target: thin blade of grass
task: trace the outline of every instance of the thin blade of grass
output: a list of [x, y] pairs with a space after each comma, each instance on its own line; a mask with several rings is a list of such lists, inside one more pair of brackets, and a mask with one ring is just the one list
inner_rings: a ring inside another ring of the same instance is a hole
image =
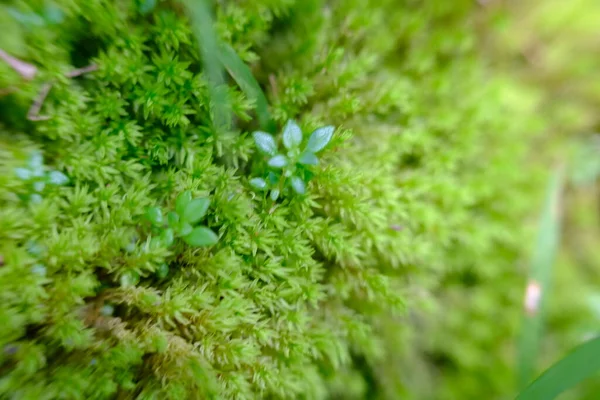
[[219, 47], [217, 35], [213, 27], [213, 19], [211, 9], [207, 0], [181, 0], [189, 12], [193, 32], [197, 39], [201, 56], [209, 85], [209, 92], [212, 104], [212, 109], [214, 116], [213, 124], [218, 132], [227, 131], [231, 124], [232, 118], [225, 88], [224, 69], [219, 57]]
[[561, 393], [597, 373], [600, 369], [600, 336], [577, 347], [570, 353], [547, 370], [524, 390], [518, 396], [515, 400], [552, 400]]
[[531, 381], [536, 365], [544, 317], [544, 303], [547, 296], [552, 274], [552, 268], [559, 243], [560, 229], [560, 201], [563, 184], [563, 169], [561, 165], [552, 175], [549, 181], [545, 203], [540, 219], [538, 237], [533, 255], [530, 273], [525, 296], [524, 313], [519, 344], [519, 389], [523, 388]]
[[256, 102], [256, 109], [260, 125], [262, 130], [272, 132], [274, 127], [268, 109], [268, 103], [265, 95], [249, 68], [229, 45], [224, 44], [220, 46], [219, 58], [229, 73], [247, 96]]

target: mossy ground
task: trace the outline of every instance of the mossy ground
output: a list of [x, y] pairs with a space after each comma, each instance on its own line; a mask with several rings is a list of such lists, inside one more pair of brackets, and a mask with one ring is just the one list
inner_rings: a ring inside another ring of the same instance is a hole
[[[168, 1], [27, 1], [3, 3], [0, 19], [8, 28], [0, 39], [2, 49], [38, 67], [38, 75], [27, 82], [5, 64], [0, 64], [0, 86], [17, 88], [0, 99], [0, 252], [5, 263], [0, 269], [0, 340], [1, 396], [25, 399], [341, 398], [500, 399], [514, 395], [514, 343], [536, 210], [541, 201], [545, 173], [531, 150], [548, 127], [538, 111], [545, 95], [490, 67], [478, 46], [476, 7], [472, 2], [268, 0], [218, 2], [214, 29], [250, 68], [268, 98], [269, 112], [278, 128], [294, 118], [306, 133], [326, 124], [337, 127], [303, 195], [290, 195], [274, 201], [251, 187], [249, 180], [265, 169], [263, 156], [256, 151], [251, 133], [259, 128], [255, 102], [232, 79], [217, 88], [227, 97], [231, 119], [225, 126], [216, 123], [216, 107], [195, 32], [181, 3]], [[216, 246], [196, 248], [181, 241], [169, 246], [151, 242], [153, 231], [144, 218], [148, 206], [174, 210], [177, 197], [186, 190], [212, 201], [204, 223], [219, 235]], [[40, 203], [29, 202], [32, 187], [13, 171], [27, 165], [32, 151], [42, 151], [46, 167], [69, 177], [67, 185], [44, 187]], [[41, 111], [49, 120], [29, 122], [25, 115], [42, 85], [50, 80], [54, 83]], [[69, 70], [94, 63], [98, 70], [69, 80], [65, 75]]]

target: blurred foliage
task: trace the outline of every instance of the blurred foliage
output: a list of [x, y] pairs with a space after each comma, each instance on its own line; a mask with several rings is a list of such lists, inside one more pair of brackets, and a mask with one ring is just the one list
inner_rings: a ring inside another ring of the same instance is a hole
[[[538, 145], [550, 150], [551, 159], [567, 160], [569, 181], [562, 207], [565, 215], [562, 244], [548, 301], [549, 318], [538, 372], [552, 364], [570, 348], [600, 333], [597, 301], [600, 282], [600, 225], [598, 181], [600, 174], [600, 154], [597, 134], [600, 128], [600, 83], [595, 77], [600, 69], [600, 42], [598, 34], [600, 23], [600, 3], [593, 0], [493, 1], [485, 2], [478, 15], [478, 22], [482, 40], [481, 47], [496, 68], [510, 73], [535, 92], [540, 101], [539, 113], [545, 120], [544, 142]], [[596, 399], [600, 388], [592, 379], [589, 383], [564, 394], [560, 399]]]
[[[514, 397], [517, 336], [528, 264], [548, 167], [572, 145], [566, 138], [578, 138], [578, 151], [589, 152], [588, 137], [598, 126], [598, 82], [590, 82], [587, 75], [598, 70], [595, 1], [518, 1], [270, 0], [216, 2], [214, 25], [233, 79], [215, 81], [205, 75], [206, 56], [191, 25], [181, 4], [174, 1], [127, 0], [17, 0], [0, 3], [1, 49], [39, 68], [31, 82], [0, 62], [0, 87], [17, 89], [0, 98], [0, 242], [3, 266], [0, 270], [0, 398], [171, 398], [506, 399]], [[575, 172], [583, 177], [565, 193], [565, 236], [548, 305], [549, 316], [539, 368], [547, 366], [572, 345], [597, 332], [598, 214], [593, 153]], [[323, 125], [338, 126], [308, 184], [307, 195], [274, 201], [255, 192], [249, 181], [267, 160], [255, 151], [251, 133], [260, 127], [256, 115], [266, 111], [247, 72], [251, 71], [267, 97], [270, 115], [280, 128], [291, 118], [307, 133]], [[148, 206], [170, 209], [184, 191], [212, 199], [204, 223], [220, 235], [214, 248], [193, 249], [180, 242], [170, 246], [152, 245], [143, 221]], [[40, 204], [23, 203], [15, 194], [27, 186], [14, 172], [37, 150], [42, 150], [50, 167], [67, 175], [70, 183], [48, 193]], [[26, 115], [42, 84], [55, 82], [43, 107], [49, 121], [27, 122]], [[231, 124], [216, 123], [214, 92], [227, 96]], [[92, 62], [99, 70], [74, 81], [64, 75]], [[592, 384], [571, 395], [592, 399], [597, 390]]]

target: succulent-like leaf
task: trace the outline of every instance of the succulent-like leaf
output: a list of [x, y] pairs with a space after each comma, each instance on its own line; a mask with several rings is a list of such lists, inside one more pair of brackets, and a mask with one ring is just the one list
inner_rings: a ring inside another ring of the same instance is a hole
[[297, 147], [301, 144], [302, 140], [302, 132], [300, 128], [294, 120], [289, 120], [284, 128], [283, 135], [283, 140], [284, 146], [288, 149], [292, 149]]
[[147, 209], [145, 217], [155, 226], [159, 226], [162, 225], [163, 221], [163, 216], [160, 208], [158, 207], [151, 207]]
[[291, 179], [291, 185], [294, 191], [299, 194], [304, 194], [306, 190], [305, 183], [300, 177], [294, 176]]
[[47, 270], [45, 266], [40, 264], [34, 264], [31, 268], [31, 272], [36, 275], [41, 276], [46, 276], [47, 272]]
[[19, 167], [14, 170], [17, 177], [22, 180], [27, 180], [31, 178], [32, 176], [32, 172], [28, 169]]
[[182, 219], [189, 224], [193, 224], [201, 220], [205, 216], [210, 204], [210, 199], [206, 198], [199, 198], [193, 200], [189, 202], [185, 209]]
[[318, 159], [314, 153], [308, 152], [303, 152], [300, 156], [299, 160], [297, 161], [301, 164], [306, 165], [317, 165], [318, 163]]
[[186, 190], [180, 194], [179, 195], [176, 200], [176, 211], [179, 216], [183, 216], [185, 209], [189, 203], [192, 199], [192, 196], [191, 191]]
[[40, 204], [43, 200], [42, 196], [37, 193], [33, 193], [29, 198], [30, 203], [33, 204]]
[[277, 146], [274, 138], [271, 134], [264, 132], [259, 131], [253, 133], [253, 137], [256, 145], [259, 151], [265, 154], [272, 156], [276, 154], [277, 150]]
[[193, 229], [191, 225], [190, 224], [186, 222], [182, 222], [178, 232], [179, 236], [185, 236], [189, 234], [192, 230]]
[[272, 186], [277, 185], [277, 184], [279, 180], [279, 175], [271, 171], [268, 174], [267, 178], [267, 182]]
[[270, 196], [271, 200], [275, 201], [279, 198], [280, 192], [280, 190], [278, 189], [274, 189], [270, 192]]
[[281, 168], [285, 167], [288, 163], [288, 160], [286, 156], [279, 154], [280, 155], [276, 155], [273, 157], [268, 161], [268, 165], [273, 168]]
[[169, 226], [173, 228], [177, 226], [180, 220], [180, 216], [175, 212], [172, 212], [172, 211], [168, 213], [167, 218]]
[[43, 166], [43, 157], [42, 153], [38, 151], [33, 151], [35, 152], [32, 152], [28, 161], [28, 165], [31, 170], [33, 170], [44, 167]]
[[69, 182], [69, 180], [67, 176], [61, 172], [59, 171], [51, 171], [48, 175], [47, 179], [49, 183], [56, 185], [63, 185]]
[[310, 152], [315, 153], [323, 149], [330, 141], [333, 135], [335, 128], [332, 126], [326, 126], [317, 129], [312, 133], [310, 137], [305, 150]]
[[172, 228], [167, 228], [161, 233], [160, 237], [163, 244], [167, 247], [172, 245], [174, 241], [174, 232]]
[[262, 178], [254, 178], [249, 181], [249, 182], [252, 187], [259, 190], [263, 190], [267, 188], [267, 182]]
[[45, 186], [46, 185], [44, 181], [35, 181], [33, 185], [34, 190], [38, 192], [42, 192], [44, 190]]
[[198, 247], [203, 246], [212, 246], [218, 242], [218, 236], [212, 230], [204, 226], [200, 226], [195, 228], [187, 235], [183, 237], [184, 241], [189, 245]]

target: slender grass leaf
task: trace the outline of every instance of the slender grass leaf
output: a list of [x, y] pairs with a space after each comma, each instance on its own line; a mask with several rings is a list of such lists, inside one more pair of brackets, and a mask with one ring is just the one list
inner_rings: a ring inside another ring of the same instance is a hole
[[257, 114], [261, 128], [267, 131], [274, 131], [274, 125], [268, 110], [268, 103], [265, 95], [252, 73], [250, 69], [239, 57], [230, 45], [222, 44], [220, 48], [219, 56], [222, 63], [233, 78], [247, 96], [255, 101], [256, 105]]
[[548, 369], [525, 389], [519, 394], [516, 400], [551, 400], [566, 390], [573, 387], [582, 381], [596, 374], [600, 369], [600, 336], [577, 347], [570, 353]]
[[519, 344], [519, 388], [526, 386], [533, 377], [539, 348], [539, 343], [542, 332], [544, 313], [544, 301], [547, 296], [551, 278], [552, 268], [559, 243], [560, 227], [560, 200], [563, 183], [563, 167], [556, 170], [551, 177], [548, 187], [545, 204], [540, 218], [538, 238], [534, 251], [531, 264], [531, 268], [525, 295], [524, 313]]
[[225, 131], [230, 125], [232, 120], [228, 103], [227, 92], [222, 89], [225, 83], [223, 66], [219, 58], [220, 50], [216, 33], [213, 27], [214, 22], [208, 0], [182, 0], [189, 12], [193, 32], [199, 44], [199, 48], [208, 82], [209, 92], [211, 99], [213, 115], [213, 124], [218, 132]]

